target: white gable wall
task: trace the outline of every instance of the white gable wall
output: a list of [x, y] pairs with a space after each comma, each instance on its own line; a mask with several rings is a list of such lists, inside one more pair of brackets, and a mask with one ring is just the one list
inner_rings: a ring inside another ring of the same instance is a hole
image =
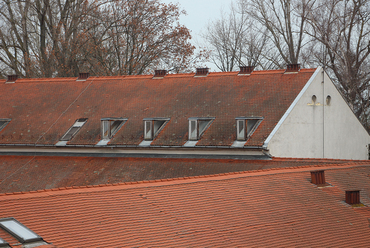
[[[266, 141], [266, 145], [272, 156], [279, 157], [312, 158], [358, 159], [368, 159], [368, 150], [367, 145], [370, 144], [370, 137], [347, 104], [327, 75], [320, 67], [316, 72], [279, 123]], [[328, 95], [332, 97], [329, 105], [325, 102]], [[311, 97], [316, 95], [316, 101], [314, 104]]]

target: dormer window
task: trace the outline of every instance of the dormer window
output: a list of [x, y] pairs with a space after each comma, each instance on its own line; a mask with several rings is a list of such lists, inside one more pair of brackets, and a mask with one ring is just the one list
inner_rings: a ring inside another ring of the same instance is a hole
[[170, 119], [171, 118], [145, 118], [144, 121], [144, 140], [149, 141], [153, 140], [164, 127], [166, 124]]
[[12, 120], [10, 119], [0, 119], [0, 131], [5, 128], [5, 126]]
[[101, 125], [102, 139], [105, 140], [110, 140], [117, 132], [123, 125], [127, 120], [128, 119], [122, 118], [102, 118], [101, 121]]
[[206, 117], [208, 118], [189, 118], [189, 140], [191, 141], [195, 141], [200, 139], [200, 138], [208, 127], [210, 126], [212, 122], [215, 118], [210, 118]]
[[63, 136], [60, 140], [61, 141], [68, 141], [72, 139], [77, 133], [81, 128], [87, 121], [87, 118], [79, 118], [81, 119], [77, 119], [75, 123], [73, 125]]
[[237, 135], [237, 141], [246, 141], [253, 133], [263, 119], [262, 117], [238, 117], [237, 119], [236, 117]]

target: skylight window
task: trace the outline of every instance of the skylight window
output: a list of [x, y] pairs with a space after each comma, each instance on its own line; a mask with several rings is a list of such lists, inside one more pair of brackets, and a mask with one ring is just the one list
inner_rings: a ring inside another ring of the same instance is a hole
[[5, 126], [12, 120], [10, 119], [0, 119], [0, 131], [5, 128]]
[[60, 140], [61, 141], [68, 141], [72, 139], [77, 133], [86, 122], [87, 120], [87, 118], [81, 118], [77, 120], [76, 121], [73, 125], [63, 136]]
[[261, 117], [238, 117], [237, 119], [236, 117], [237, 131], [237, 141], [245, 141], [250, 137], [261, 122], [264, 119]]
[[166, 124], [170, 119], [171, 118], [145, 118], [144, 121], [144, 140], [148, 141], [153, 140], [164, 127]]
[[15, 219], [13, 218], [6, 218], [0, 220], [0, 225], [3, 229], [9, 233], [22, 243], [27, 243], [42, 240], [42, 238], [25, 226]]
[[212, 122], [215, 118], [189, 118], [189, 140], [192, 141], [196, 141], [200, 139], [200, 138], [208, 127], [210, 126]]
[[101, 123], [102, 139], [105, 140], [109, 140], [114, 136], [127, 120], [127, 118], [103, 118], [101, 119]]

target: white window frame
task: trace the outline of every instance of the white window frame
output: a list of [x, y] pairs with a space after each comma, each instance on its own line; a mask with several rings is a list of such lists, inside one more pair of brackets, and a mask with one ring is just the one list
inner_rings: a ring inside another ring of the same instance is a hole
[[129, 119], [125, 118], [112, 118], [108, 117], [106, 118], [102, 118], [101, 121], [101, 132], [102, 140], [109, 140], [113, 138], [113, 137], [120, 129], [126, 122]]
[[204, 133], [209, 127], [212, 123], [214, 121], [215, 117], [192, 117], [187, 120], [189, 120], [188, 139], [190, 141], [195, 141], [199, 140]]
[[169, 122], [170, 118], [156, 117], [158, 118], [145, 118], [143, 119], [144, 127], [144, 140], [149, 141], [151, 141], [155, 139], [159, 133], [165, 126], [168, 122]]
[[[263, 117], [237, 117], [236, 120], [236, 136], [237, 141], [246, 141], [254, 132], [262, 121], [263, 119]], [[240, 130], [240, 125], [242, 125], [242, 129], [244, 129], [244, 131], [242, 130]]]

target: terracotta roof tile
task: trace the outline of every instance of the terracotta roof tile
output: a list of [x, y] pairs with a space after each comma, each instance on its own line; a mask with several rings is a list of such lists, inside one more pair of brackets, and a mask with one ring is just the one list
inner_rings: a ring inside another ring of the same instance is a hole
[[167, 117], [172, 118], [152, 144], [158, 146], [182, 146], [188, 140], [188, 117], [217, 117], [197, 145], [202, 146], [230, 146], [235, 140], [235, 117], [244, 116], [260, 116], [265, 118], [254, 134], [247, 142], [246, 146], [261, 146], [268, 135], [314, 72], [314, 69], [305, 69], [296, 74], [283, 74], [284, 70], [268, 71], [255, 71], [249, 76], [237, 76], [237, 72], [217, 73], [210, 73], [207, 77], [193, 78], [194, 74], [168, 75], [162, 79], [153, 80], [152, 75], [108, 77], [91, 77], [84, 81], [78, 81], [74, 78], [32, 79], [19, 79], [13, 84], [0, 84], [0, 118], [9, 118], [13, 120], [0, 132], [0, 144], [33, 144], [54, 145], [73, 124], [77, 118], [88, 118], [87, 122], [68, 144], [83, 145], [95, 145], [100, 139], [100, 119], [104, 117], [124, 117], [129, 119], [111, 141], [111, 145], [138, 145], [143, 139], [143, 118], [152, 117]]
[[[323, 247], [335, 246], [346, 247], [350, 246], [361, 247], [366, 246], [370, 241], [370, 231], [368, 218], [370, 183], [370, 165], [348, 164], [325, 165], [327, 180], [333, 187], [319, 188], [310, 182], [310, 168], [284, 169], [201, 178], [193, 178], [161, 182], [149, 182], [142, 184], [137, 184], [71, 189], [67, 190], [0, 196], [0, 217], [15, 217], [49, 242], [58, 247], [113, 247], [121, 245], [130, 246], [144, 246], [197, 247], [201, 246], [266, 247]], [[367, 207], [354, 208], [344, 203], [344, 192], [352, 180], [362, 191], [361, 200]], [[342, 194], [337, 195], [330, 193], [334, 189]]]

